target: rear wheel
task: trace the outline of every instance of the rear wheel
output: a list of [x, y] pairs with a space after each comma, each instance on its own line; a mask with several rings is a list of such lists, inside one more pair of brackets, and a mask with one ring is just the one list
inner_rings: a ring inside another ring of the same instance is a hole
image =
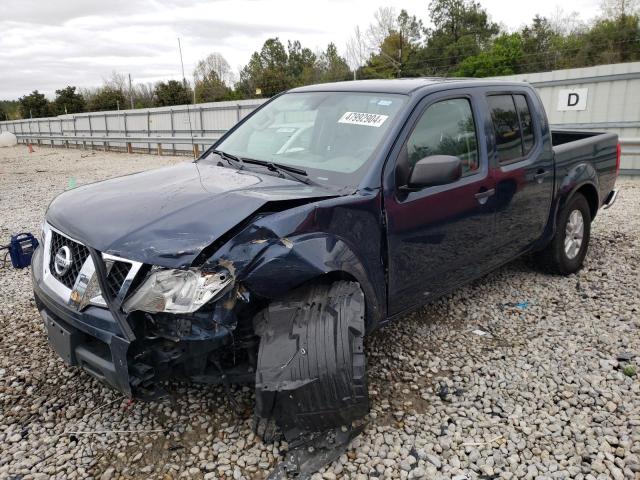
[[590, 237], [591, 214], [587, 199], [579, 193], [574, 195], [560, 212], [557, 223], [555, 236], [547, 247], [536, 255], [537, 262], [546, 270], [565, 275], [574, 273], [582, 267], [588, 248]]
[[339, 281], [331, 284], [316, 284], [298, 289], [290, 294], [286, 299], [275, 302], [258, 314], [254, 322], [255, 331], [261, 337], [256, 376], [256, 407], [253, 425], [254, 431], [266, 442], [271, 442], [283, 434], [288, 442], [306, 432], [318, 432], [342, 426], [350, 426], [351, 422], [364, 416], [368, 411], [368, 398], [365, 357], [363, 344], [365, 305], [363, 292], [356, 282]]

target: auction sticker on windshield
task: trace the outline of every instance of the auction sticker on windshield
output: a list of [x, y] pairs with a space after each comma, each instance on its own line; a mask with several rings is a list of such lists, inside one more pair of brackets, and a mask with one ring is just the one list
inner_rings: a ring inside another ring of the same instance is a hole
[[388, 115], [383, 115], [370, 113], [350, 112], [346, 112], [338, 121], [338, 123], [342, 123], [359, 125], [376, 127], [380, 127], [385, 121], [388, 117]]

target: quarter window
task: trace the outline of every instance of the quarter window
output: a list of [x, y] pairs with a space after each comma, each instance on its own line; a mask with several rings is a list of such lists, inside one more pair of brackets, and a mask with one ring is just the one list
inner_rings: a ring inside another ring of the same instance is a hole
[[476, 132], [474, 120], [470, 103], [468, 99], [461, 98], [441, 101], [430, 106], [426, 109], [407, 141], [407, 156], [409, 165], [411, 169], [419, 159], [434, 155], [450, 155], [459, 157], [462, 162], [463, 175], [472, 173], [478, 169], [479, 165]]

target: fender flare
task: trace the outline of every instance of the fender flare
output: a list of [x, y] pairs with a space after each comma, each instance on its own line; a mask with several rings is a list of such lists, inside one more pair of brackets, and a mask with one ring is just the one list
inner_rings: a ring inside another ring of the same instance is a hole
[[575, 193], [586, 185], [593, 187], [596, 197], [596, 211], [600, 204], [599, 192], [598, 188], [599, 180], [597, 171], [591, 163], [584, 162], [571, 167], [559, 183], [557, 188], [558, 196], [557, 205], [557, 211], [564, 207], [569, 200]]
[[542, 239], [534, 249], [537, 250], [545, 247], [551, 240], [556, 232], [558, 215], [561, 210], [576, 193], [585, 187], [592, 188], [596, 196], [596, 212], [600, 204], [600, 200], [598, 192], [598, 176], [594, 167], [589, 163], [586, 162], [575, 165], [568, 170], [561, 180], [557, 182], [556, 194], [551, 206], [550, 214], [546, 229]]

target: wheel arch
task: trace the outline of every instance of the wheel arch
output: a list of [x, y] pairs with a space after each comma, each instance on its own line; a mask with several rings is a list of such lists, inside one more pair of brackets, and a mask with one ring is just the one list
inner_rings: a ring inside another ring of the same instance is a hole
[[581, 162], [572, 166], [563, 172], [559, 170], [559, 179], [557, 208], [555, 213], [554, 224], [557, 219], [558, 214], [573, 197], [578, 193], [582, 194], [586, 198], [589, 205], [592, 219], [594, 218], [598, 210], [600, 203], [600, 195], [598, 189], [599, 180], [598, 173], [592, 164], [588, 162]]
[[555, 200], [552, 205], [545, 231], [540, 240], [532, 248], [533, 251], [539, 251], [548, 245], [552, 240], [556, 232], [558, 219], [562, 211], [576, 194], [580, 194], [585, 197], [589, 206], [592, 221], [594, 219], [599, 209], [600, 201], [596, 181], [590, 177], [578, 183], [574, 181], [575, 177], [571, 175], [567, 175], [560, 187]]
[[[366, 311], [365, 322], [366, 332], [374, 330], [384, 318], [383, 304], [377, 293], [364, 264], [346, 242], [336, 238], [323, 235], [310, 238], [303, 237], [289, 237], [290, 247], [283, 249], [281, 245], [277, 245], [262, 252], [259, 259], [255, 260], [251, 269], [243, 275], [241, 281], [249, 290], [267, 299], [274, 300], [284, 298], [288, 293], [305, 285], [316, 283], [334, 283], [340, 281], [348, 281], [357, 283], [364, 294]], [[283, 281], [277, 281], [279, 277]]]

